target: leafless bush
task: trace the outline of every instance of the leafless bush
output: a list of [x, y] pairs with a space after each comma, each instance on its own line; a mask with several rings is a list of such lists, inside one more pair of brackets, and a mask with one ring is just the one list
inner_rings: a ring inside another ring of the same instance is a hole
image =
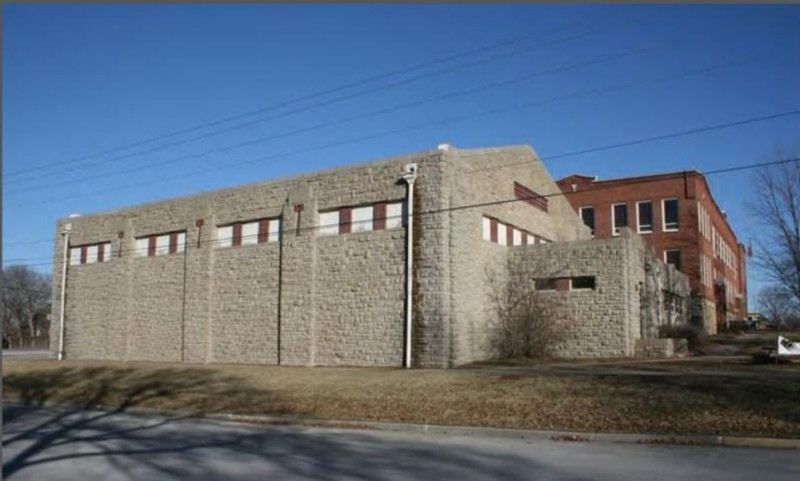
[[495, 270], [486, 272], [490, 289], [490, 300], [493, 311], [495, 327], [492, 338], [493, 347], [499, 358], [530, 357], [542, 357], [552, 355], [556, 347], [566, 340], [570, 313], [568, 293], [550, 289], [557, 272], [534, 265], [526, 267], [515, 266], [516, 273], [505, 275]]

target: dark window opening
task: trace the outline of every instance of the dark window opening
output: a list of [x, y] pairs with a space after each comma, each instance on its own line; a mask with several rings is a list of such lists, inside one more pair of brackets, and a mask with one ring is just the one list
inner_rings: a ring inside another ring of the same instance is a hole
[[595, 276], [579, 276], [571, 279], [571, 290], [584, 289], [595, 289]]
[[672, 264], [677, 270], [681, 269], [681, 250], [669, 250], [665, 252], [665, 262], [668, 264]]
[[594, 235], [595, 223], [594, 207], [581, 207], [581, 217], [585, 225], [591, 229], [591, 234]]
[[678, 199], [672, 199], [663, 201], [664, 227], [665, 230], [679, 230], [679, 218]]
[[639, 202], [638, 205], [638, 232], [643, 233], [653, 232], [653, 217], [652, 202]]
[[545, 279], [535, 279], [535, 288], [537, 291], [542, 290], [556, 290], [556, 279], [552, 278]]
[[627, 204], [617, 204], [613, 206], [614, 226], [614, 235], [619, 234], [620, 228], [628, 226], [628, 215]]

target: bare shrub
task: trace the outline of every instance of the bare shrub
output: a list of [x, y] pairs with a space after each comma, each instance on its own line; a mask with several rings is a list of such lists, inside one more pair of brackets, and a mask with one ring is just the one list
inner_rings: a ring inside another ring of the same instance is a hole
[[499, 358], [532, 357], [544, 357], [553, 355], [557, 346], [566, 340], [570, 314], [569, 293], [548, 289], [548, 285], [558, 274], [551, 269], [546, 269], [539, 265], [515, 266], [513, 274], [505, 275], [495, 270], [486, 272], [490, 289], [490, 301], [492, 308], [495, 327], [492, 338], [493, 348]]

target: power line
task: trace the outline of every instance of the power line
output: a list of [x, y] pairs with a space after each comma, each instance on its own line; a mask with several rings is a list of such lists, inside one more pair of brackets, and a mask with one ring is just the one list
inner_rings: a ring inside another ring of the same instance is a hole
[[[378, 138], [413, 131], [432, 126], [449, 124], [486, 116], [503, 114], [507, 112], [550, 104], [566, 100], [584, 97], [627, 89], [637, 84], [620, 84], [607, 87], [580, 91], [552, 99], [532, 101], [505, 107], [495, 108], [464, 115], [441, 119], [431, 122], [426, 122], [366, 135], [297, 150], [268, 155], [236, 162], [237, 165], [243, 165], [259, 163], [274, 159], [284, 159], [284, 158]], [[45, 204], [110, 192], [139, 187], [165, 181], [180, 179], [195, 175], [229, 169], [232, 164], [226, 164], [174, 175], [105, 189], [78, 192], [72, 195], [50, 198], [34, 204], [17, 202], [10, 205], [36, 205]], [[652, 79], [647, 83], [658, 83], [704, 73], [728, 66], [744, 63], [753, 59], [749, 59], [744, 61], [740, 60], [697, 69], [677, 74], [672, 74]], [[707, 129], [711, 130], [730, 126], [726, 124], [721, 126], [713, 126]], [[743, 123], [751, 123], [765, 119], [748, 119]]]
[[[330, 99], [323, 102], [301, 107], [262, 119], [251, 121], [193, 137], [159, 145], [149, 149], [113, 157], [102, 161], [90, 162], [84, 162], [88, 166], [96, 166], [112, 161], [128, 158], [203, 139], [223, 133], [241, 129], [252, 125], [340, 102], [368, 94], [415, 82], [422, 79], [438, 76], [465, 68], [495, 61], [500, 59], [522, 54], [539, 48], [559, 43], [590, 36], [619, 24], [619, 20], [580, 33], [557, 39], [543, 42], [502, 54], [441, 69], [433, 72], [404, 79], [388, 84]], [[6, 177], [11, 175], [50, 167], [56, 165], [70, 164], [98, 156], [99, 152], [67, 161], [54, 162], [31, 168], [8, 173]], [[72, 171], [72, 169], [61, 169], [50, 173], [42, 174], [26, 179], [14, 179], [18, 182], [49, 176]], [[238, 118], [277, 109], [275, 106], [269, 106], [250, 113], [232, 117], [230, 119]], [[290, 100], [276, 105], [283, 106], [299, 102], [294, 100]], [[108, 153], [123, 149], [128, 147], [115, 148], [103, 152]], [[180, 132], [199, 130], [199, 128], [188, 128]], [[345, 89], [341, 88], [323, 92], [329, 93]], [[179, 134], [173, 133], [161, 137], [172, 137]], [[426, 62], [426, 66], [433, 65], [438, 62]], [[150, 142], [142, 141], [128, 146]], [[229, 120], [222, 120], [215, 123], [223, 123]], [[319, 95], [313, 94], [314, 97], [324, 95], [320, 93]]]
[[23, 241], [7, 242], [3, 242], [3, 245], [9, 246], [16, 245], [27, 245], [45, 243], [51, 242], [54, 240], [51, 238], [49, 239], [43, 239], [31, 241]]
[[[636, 140], [607, 145], [543, 157], [539, 160], [552, 160], [608, 150], [664, 140], [707, 132], [724, 128], [728, 128], [781, 118], [800, 114], [800, 109], [765, 116], [757, 117], [710, 126], [696, 128], [663, 135], [654, 136]], [[463, 171], [465, 174], [470, 173], [479, 172], [487, 170], [486, 168]], [[504, 168], [516, 165], [522, 165], [522, 163], [511, 163], [498, 168]]]
[[[106, 173], [86, 176], [54, 183], [31, 187], [24, 187], [23, 195], [41, 190], [103, 178], [118, 176], [193, 159], [217, 153], [227, 152], [232, 150], [302, 133], [318, 130], [329, 127], [377, 116], [439, 101], [475, 93], [484, 90], [506, 86], [552, 74], [558, 74], [583, 67], [601, 64], [618, 60], [633, 55], [663, 49], [683, 41], [679, 40], [657, 45], [630, 49], [610, 55], [602, 55], [587, 61], [563, 65], [555, 68], [515, 77], [501, 81], [496, 81], [482, 84], [474, 87], [427, 98], [341, 119], [321, 123], [268, 136], [227, 145], [213, 149], [181, 156], [170, 159], [147, 163]], [[721, 65], [725, 67], [730, 66], [729, 62]], [[6, 184], [14, 184], [13, 180]]]
[[[410, 217], [419, 217], [469, 209], [492, 206], [545, 198], [559, 197], [582, 193], [582, 191], [559, 191], [548, 194], [540, 194], [533, 197], [517, 197], [492, 201], [454, 206], [444, 208], [419, 211]], [[766, 162], [747, 164], [706, 171], [702, 174], [706, 177], [722, 174], [791, 163], [800, 162], [800, 157]], [[322, 228], [335, 226], [339, 224], [323, 225], [286, 229], [281, 221], [281, 226], [277, 233], [281, 238], [285, 232], [306, 232], [318, 230]], [[219, 239], [209, 239], [192, 243], [184, 242], [184, 249], [190, 249], [209, 244], [220, 244]], [[121, 250], [115, 255], [111, 258], [125, 257], [131, 253], [139, 252], [138, 249]], [[614, 185], [601, 185], [592, 187], [593, 191], [616, 188]], [[629, 182], [631, 184], [650, 182], [648, 179], [636, 179]], [[31, 264], [16, 264], [29, 266], [52, 265], [53, 261], [45, 263]], [[258, 233], [252, 235], [242, 236], [242, 239], [258, 237]], [[402, 216], [387, 216], [386, 219], [402, 218]]]
[[[796, 114], [800, 111], [799, 110], [775, 114], [763, 117], [758, 117], [709, 126], [701, 127], [673, 133], [649, 137], [642, 139], [636, 139], [631, 141], [600, 146], [594, 148], [542, 157], [538, 158], [541, 161], [551, 160], [580, 154], [581, 155], [588, 153], [634, 145], [662, 140], [709, 131], [743, 125], [760, 121]], [[44, 243], [51, 243], [55, 240], [51, 238], [26, 242], [22, 241], [13, 243], [7, 243], [7, 245], [28, 245]], [[528, 161], [508, 164], [495, 168], [500, 169], [523, 164]], [[486, 171], [486, 168], [469, 170], [462, 172], [465, 174]]]
[[579, 25], [592, 20], [585, 19], [578, 22], [571, 22], [536, 33], [497, 42], [472, 49], [465, 50], [412, 65], [380, 73], [352, 82], [325, 89], [277, 103], [272, 104], [249, 111], [211, 121], [198, 124], [178, 130], [156, 136], [143, 139], [132, 143], [93, 153], [64, 161], [59, 161], [6, 173], [6, 177], [54, 165], [60, 165], [66, 162], [72, 162], [104, 155], [113, 152], [130, 148], [212, 126], [254, 115], [304, 101], [369, 83], [379, 80], [474, 54], [518, 43], [537, 35], [575, 25]]

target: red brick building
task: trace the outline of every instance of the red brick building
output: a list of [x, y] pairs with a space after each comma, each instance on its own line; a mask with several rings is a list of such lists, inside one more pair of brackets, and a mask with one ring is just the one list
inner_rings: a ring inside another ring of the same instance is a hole
[[745, 259], [746, 252], [728, 223], [725, 214], [718, 206], [703, 175], [695, 171], [664, 174], [599, 181], [592, 177], [573, 175], [556, 182], [573, 207], [593, 231], [594, 237], [602, 239], [618, 235], [620, 227], [628, 227], [642, 235], [665, 261], [673, 264], [689, 277], [693, 296], [692, 317], [695, 322], [702, 322], [708, 332], [715, 333], [726, 321], [747, 318], [747, 293]]

